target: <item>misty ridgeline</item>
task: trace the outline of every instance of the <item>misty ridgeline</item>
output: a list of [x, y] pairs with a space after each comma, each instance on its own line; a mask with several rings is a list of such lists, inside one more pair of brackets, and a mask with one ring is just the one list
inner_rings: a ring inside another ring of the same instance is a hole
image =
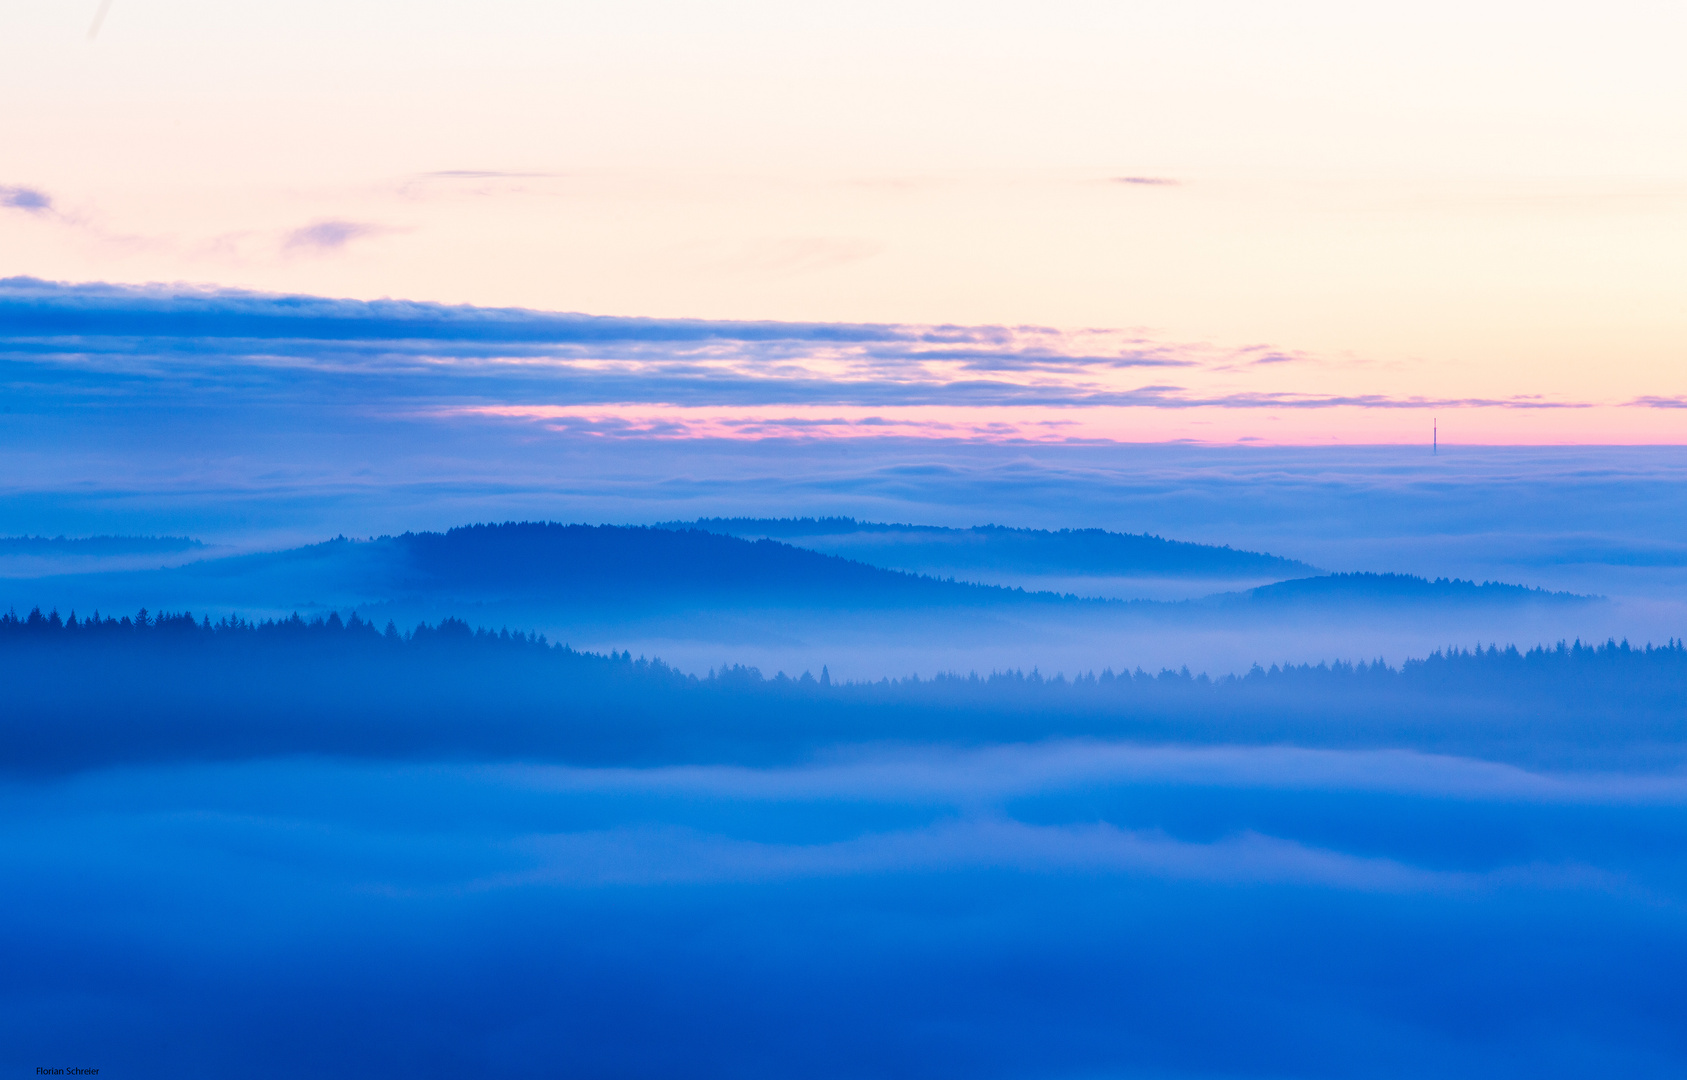
[[7, 689], [6, 766], [73, 768], [113, 761], [314, 752], [359, 755], [511, 755], [570, 761], [783, 760], [832, 744], [907, 740], [970, 744], [1067, 738], [1117, 738], [1352, 747], [1402, 745], [1546, 763], [1566, 754], [1627, 760], [1681, 739], [1687, 724], [1687, 649], [1678, 641], [1640, 648], [1615, 642], [1530, 648], [1450, 648], [1394, 666], [1382, 662], [1260, 667], [1215, 678], [1179, 670], [1054, 674], [1013, 671], [851, 682], [729, 665], [699, 676], [627, 652], [585, 653], [535, 634], [474, 628], [455, 618], [402, 631], [351, 615], [254, 621], [141, 611], [130, 617], [43, 613], [0, 615], [0, 675]]

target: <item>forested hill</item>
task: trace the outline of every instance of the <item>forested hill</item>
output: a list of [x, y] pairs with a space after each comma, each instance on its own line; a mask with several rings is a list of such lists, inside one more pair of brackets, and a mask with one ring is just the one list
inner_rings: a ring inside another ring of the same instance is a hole
[[[185, 581], [271, 582], [270, 592], [285, 588], [315, 596], [353, 595], [376, 601], [408, 596], [451, 597], [476, 601], [519, 598], [582, 606], [626, 604], [745, 605], [792, 603], [865, 605], [979, 603], [1007, 597], [1007, 590], [945, 582], [871, 566], [769, 540], [752, 541], [704, 531], [536, 522], [467, 525], [444, 532], [419, 532], [361, 540], [339, 539], [292, 550], [207, 561], [172, 572]], [[170, 599], [170, 579], [160, 576], [158, 596]]]
[[[746, 603], [774, 600], [852, 606], [887, 603], [961, 605], [1063, 598], [1047, 594], [1030, 596], [1022, 590], [958, 583], [814, 552], [767, 538], [753, 540], [701, 530], [523, 523], [459, 527], [444, 533], [410, 533], [366, 543], [369, 554], [385, 558], [400, 587], [492, 593], [513, 591], [584, 598], [670, 597]], [[1491, 604], [1584, 602], [1590, 598], [1515, 585], [1393, 574], [1353, 573], [1293, 579], [1196, 603], [1112, 602], [1148, 614], [1201, 613], [1212, 606], [1309, 604]]]
[[106, 535], [86, 537], [46, 536], [26, 536], [0, 537], [0, 555], [59, 555], [98, 556], [186, 552], [205, 548], [205, 544], [192, 538], [175, 536], [124, 536]]
[[986, 525], [963, 529], [933, 526], [863, 522], [847, 517], [783, 519], [707, 518], [691, 523], [666, 523], [661, 528], [698, 529], [735, 536], [773, 538], [870, 561], [879, 556], [885, 565], [911, 569], [929, 566], [1008, 570], [1026, 573], [1129, 576], [1299, 576], [1317, 572], [1306, 563], [1265, 553], [1166, 539], [1155, 535], [1117, 533], [1095, 528], [1047, 530]]
[[440, 585], [614, 594], [628, 591], [673, 594], [702, 593], [752, 599], [798, 595], [840, 595], [889, 598], [938, 594], [955, 601], [985, 590], [947, 584], [817, 553], [768, 539], [752, 541], [700, 530], [676, 531], [652, 528], [545, 523], [509, 523], [459, 527], [444, 533], [410, 533], [376, 542], [390, 544], [410, 573]]
[[8, 604], [49, 606], [73, 597], [80, 606], [181, 605], [217, 612], [284, 611], [298, 607], [361, 609], [392, 603], [426, 603], [435, 617], [476, 604], [520, 604], [528, 611], [632, 613], [670, 608], [689, 611], [794, 607], [822, 610], [925, 609], [1078, 605], [1131, 618], [1200, 620], [1265, 617], [1286, 604], [1385, 607], [1578, 602], [1586, 599], [1513, 586], [1371, 574], [1351, 574], [1295, 579], [1197, 602], [1104, 601], [943, 579], [933, 575], [893, 570], [764, 538], [755, 540], [702, 530], [523, 522], [471, 525], [440, 532], [416, 532], [363, 540], [339, 539], [283, 551], [207, 559], [171, 568], [126, 571], [12, 584]]
[[1380, 663], [1261, 668], [1216, 680], [1183, 672], [1092, 672], [1072, 678], [1015, 672], [839, 685], [809, 671], [792, 678], [735, 667], [700, 678], [630, 654], [587, 655], [530, 635], [475, 630], [455, 619], [402, 632], [358, 619], [209, 622], [189, 615], [69, 618], [38, 613], [0, 617], [0, 767], [12, 770], [75, 769], [123, 761], [312, 753], [414, 757], [460, 755], [582, 762], [757, 761], [798, 759], [839, 744], [893, 741], [968, 743], [1078, 738], [1359, 747], [1405, 746], [1524, 762], [1647, 760], [1675, 766], [1687, 747], [1687, 651], [1679, 643], [1636, 649], [1625, 644], [1443, 652], [1395, 667]]
[[1444, 605], [1543, 603], [1559, 604], [1587, 603], [1599, 598], [1503, 583], [1441, 578], [1433, 580], [1402, 574], [1349, 573], [1288, 580], [1237, 593], [1210, 598], [1207, 603], [1223, 606], [1242, 604], [1258, 607], [1327, 607], [1333, 605], [1397, 605], [1429, 602]]

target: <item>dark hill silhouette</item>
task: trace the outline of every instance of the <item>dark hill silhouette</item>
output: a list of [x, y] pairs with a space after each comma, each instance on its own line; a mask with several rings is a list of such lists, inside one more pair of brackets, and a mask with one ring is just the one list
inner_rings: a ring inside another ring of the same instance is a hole
[[481, 600], [544, 600], [568, 605], [673, 604], [729, 607], [767, 604], [826, 607], [965, 606], [1000, 604], [1078, 604], [1131, 609], [1145, 614], [1298, 605], [1445, 605], [1585, 602], [1589, 598], [1512, 585], [1373, 573], [1338, 574], [1295, 579], [1193, 602], [1102, 601], [951, 581], [877, 567], [765, 538], [753, 540], [702, 530], [524, 522], [463, 526], [443, 533], [415, 532], [363, 541], [340, 539], [284, 552], [204, 561], [175, 572], [204, 578], [297, 574], [326, 594], [349, 591], [372, 598], [426, 596]]
[[1344, 573], [1282, 581], [1243, 592], [1210, 598], [1209, 602], [1277, 607], [1346, 604], [1394, 605], [1424, 603], [1465, 605], [1535, 603], [1587, 603], [1597, 598], [1564, 592], [1554, 592], [1512, 584], [1441, 578], [1431, 580], [1416, 576], [1390, 573]]
[[525, 522], [463, 526], [443, 533], [417, 532], [365, 540], [338, 539], [297, 549], [208, 560], [154, 574], [147, 584], [160, 598], [201, 603], [213, 595], [285, 597], [278, 603], [298, 603], [296, 598], [351, 599], [363, 604], [403, 598], [448, 598], [479, 602], [521, 600], [563, 607], [636, 605], [731, 606], [798, 604], [854, 606], [980, 604], [1013, 596], [1010, 590], [940, 581], [813, 552], [770, 540], [752, 541], [700, 530], [676, 531], [656, 528]]
[[114, 536], [68, 537], [61, 535], [52, 537], [30, 536], [0, 537], [0, 555], [79, 555], [96, 556], [182, 552], [203, 548], [205, 544], [192, 538], [172, 536]]
[[934, 526], [864, 522], [847, 517], [785, 519], [705, 518], [693, 523], [666, 523], [661, 528], [694, 529], [745, 537], [769, 537], [876, 562], [874, 554], [883, 559], [882, 565], [921, 570], [929, 566], [1006, 570], [1041, 574], [1241, 577], [1305, 575], [1317, 569], [1305, 563], [1269, 554], [1167, 539], [1151, 534], [1122, 534], [1094, 528], [1055, 531], [987, 525], [963, 529]]
[[1621, 644], [1443, 651], [1393, 667], [1383, 663], [1277, 666], [1214, 679], [1184, 671], [1087, 673], [1072, 679], [1019, 672], [851, 683], [730, 667], [697, 677], [628, 653], [586, 654], [529, 634], [476, 630], [456, 618], [402, 632], [357, 617], [213, 622], [187, 614], [79, 618], [38, 612], [0, 616], [0, 677], [8, 691], [0, 716], [0, 773], [81, 768], [134, 760], [195, 759], [320, 753], [383, 757], [511, 757], [592, 762], [803, 759], [825, 745], [902, 740], [965, 743], [1094, 737], [1315, 746], [1410, 746], [1521, 761], [1656, 759], [1676, 766], [1687, 729], [1687, 650], [1679, 643], [1637, 649]]
[[343, 538], [284, 551], [207, 559], [172, 568], [36, 579], [32, 586], [52, 593], [19, 598], [29, 605], [74, 597], [85, 605], [191, 604], [220, 613], [337, 607], [367, 610], [391, 602], [400, 610], [464, 611], [467, 605], [495, 604], [525, 621], [547, 613], [592, 612], [612, 620], [660, 610], [707, 612], [763, 608], [834, 610], [928, 609], [1116, 612], [1130, 617], [1204, 620], [1266, 616], [1285, 608], [1488, 606], [1580, 602], [1588, 599], [1520, 587], [1369, 573], [1302, 578], [1195, 601], [1168, 602], [1097, 600], [955, 581], [890, 570], [768, 539], [752, 540], [704, 530], [514, 522], [357, 540]]
[[852, 599], [863, 602], [915, 599], [936, 602], [976, 601], [997, 590], [938, 581], [822, 554], [767, 539], [752, 541], [705, 531], [524, 522], [460, 527], [444, 533], [410, 533], [374, 542], [389, 546], [402, 565], [406, 580], [420, 586], [499, 591], [515, 589], [534, 593], [608, 599], [631, 595], [646, 597], [705, 597], [732, 600], [805, 599]]

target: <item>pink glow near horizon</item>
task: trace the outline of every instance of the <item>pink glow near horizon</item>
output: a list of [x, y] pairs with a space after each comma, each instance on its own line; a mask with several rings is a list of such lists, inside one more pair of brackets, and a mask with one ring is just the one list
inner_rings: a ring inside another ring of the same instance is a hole
[[[1188, 396], [1388, 398], [1378, 409], [1198, 409], [936, 413], [871, 411], [909, 431], [973, 431], [972, 437], [1415, 441], [1428, 422], [1404, 401], [1544, 401], [1586, 409], [1437, 408], [1469, 442], [1683, 441], [1679, 410], [1619, 407], [1648, 398], [1687, 400], [1686, 124], [1678, 53], [1687, 18], [1681, 5], [1524, 5], [1514, 0], [1357, 5], [1325, 0], [1183, 4], [962, 4], [952, 0], [869, 0], [845, 6], [658, 0], [611, 5], [401, 3], [218, 5], [189, 0], [118, 4], [93, 41], [86, 11], [35, 0], [0, 6], [0, 273], [69, 281], [188, 282], [361, 299], [384, 297], [631, 316], [1019, 327], [1125, 327], [1118, 333], [1014, 331], [1028, 347], [1163, 351], [1194, 363], [1156, 370], [1077, 364], [987, 370], [932, 358], [888, 374], [863, 355], [728, 359], [721, 370], [772, 378], [786, 364], [855, 380], [984, 379], [1115, 392], [1161, 382]], [[640, 414], [651, 430], [818, 431], [820, 415], [787, 410], [784, 430], [758, 412]], [[838, 434], [872, 427], [869, 416], [839, 413]]]
[[751, 406], [693, 406], [629, 403], [573, 406], [531, 405], [481, 406], [444, 410], [441, 415], [527, 421], [557, 432], [650, 439], [845, 439], [884, 437], [1049, 442], [1070, 441], [1244, 443], [1263, 445], [1371, 444], [1430, 445], [1438, 428], [1440, 445], [1654, 445], [1687, 443], [1687, 410], [1634, 405], [1557, 408], [1471, 407], [1441, 409], [1346, 406], [1288, 409], [1199, 406], [1185, 408], [1094, 406], [845, 406], [782, 404]]

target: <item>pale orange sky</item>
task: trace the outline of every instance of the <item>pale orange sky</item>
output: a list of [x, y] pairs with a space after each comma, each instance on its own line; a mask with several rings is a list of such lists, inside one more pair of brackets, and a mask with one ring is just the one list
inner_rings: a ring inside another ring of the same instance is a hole
[[[18, 205], [0, 209], [0, 272], [74, 281], [178, 281], [367, 298], [390, 296], [608, 314], [1099, 327], [1197, 352], [1266, 346], [1294, 359], [1265, 368], [1181, 374], [1192, 391], [1547, 400], [1596, 409], [1464, 411], [1470, 441], [1684, 441], [1687, 410], [1626, 407], [1636, 399], [1687, 396], [1687, 75], [1677, 56], [1687, 19], [1680, 5], [1220, 3], [885, 4], [659, 3], [299, 3], [258, 8], [175, 0], [115, 0], [95, 40], [87, 35], [98, 4], [17, 0], [0, 10], [0, 183]], [[1323, 410], [1262, 419], [1258, 410], [1215, 410], [1218, 437], [1325, 441], [1426, 427], [1417, 410]], [[1088, 427], [1191, 438], [1192, 415], [1089, 415]], [[1118, 376], [1122, 390], [1162, 380], [1136, 371]]]

